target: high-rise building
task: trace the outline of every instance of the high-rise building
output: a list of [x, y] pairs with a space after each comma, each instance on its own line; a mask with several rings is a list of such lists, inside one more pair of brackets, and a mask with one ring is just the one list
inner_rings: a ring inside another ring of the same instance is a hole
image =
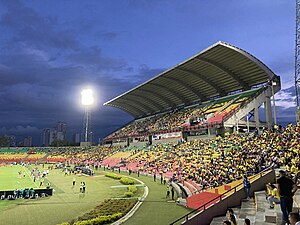
[[73, 136], [72, 141], [76, 144], [80, 143], [81, 141], [81, 134], [80, 133], [77, 133], [73, 134]]
[[66, 123], [62, 122], [58, 122], [55, 127], [51, 129], [49, 128], [47, 128], [43, 129], [42, 136], [42, 145], [44, 146], [48, 146], [52, 144], [53, 142], [58, 140], [61, 141], [66, 140], [66, 135], [67, 127]]
[[58, 122], [56, 127], [57, 133], [57, 137], [56, 135], [57, 140], [66, 140], [66, 135], [67, 127], [66, 123], [62, 122]]
[[15, 147], [16, 145], [16, 137], [13, 135], [8, 135], [7, 137], [9, 140], [9, 146], [11, 147]]
[[30, 136], [28, 136], [24, 138], [23, 142], [23, 146], [27, 147], [31, 147], [32, 145], [32, 137]]
[[42, 146], [49, 146], [50, 144], [50, 131], [52, 131], [48, 128], [44, 128], [46, 129], [43, 129], [42, 134]]
[[50, 132], [49, 144], [51, 145], [53, 142], [57, 140], [57, 130], [55, 129], [51, 129]]

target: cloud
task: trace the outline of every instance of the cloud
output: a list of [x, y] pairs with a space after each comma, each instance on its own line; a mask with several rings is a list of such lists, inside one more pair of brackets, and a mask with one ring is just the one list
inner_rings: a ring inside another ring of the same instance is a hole
[[12, 135], [16, 137], [17, 142], [28, 136], [34, 137], [33, 138], [33, 142], [38, 143], [39, 143], [40, 139], [41, 130], [39, 128], [32, 126], [22, 126], [18, 125], [18, 126], [8, 128], [6, 127], [0, 127], [0, 135]]
[[[158, 75], [165, 70], [164, 65], [173, 65], [200, 49], [207, 47], [207, 43], [213, 43], [215, 39], [233, 40], [243, 45], [252, 52], [248, 35], [245, 42], [238, 35], [243, 34], [253, 34], [253, 17], [230, 17], [232, 5], [241, 10], [249, 11], [248, 7], [233, 3], [220, 13], [216, 7], [213, 13], [206, 10], [214, 5], [205, 3], [172, 4], [159, 1], [133, 0], [121, 2], [117, 5], [109, 1], [90, 1], [78, 4], [79, 0], [71, 3], [67, 1], [28, 1], [10, 0], [0, 2], [0, 42], [1, 46], [0, 59], [0, 76], [1, 132], [34, 133], [37, 141], [40, 136], [38, 129], [54, 127], [57, 121], [67, 122], [69, 132], [80, 132], [82, 128], [83, 113], [80, 103], [80, 90], [87, 85], [91, 85], [96, 90], [97, 104], [93, 116], [94, 129], [95, 137], [100, 137], [107, 134], [133, 119], [129, 114], [113, 107], [105, 107], [101, 104]], [[290, 77], [292, 61], [286, 55], [290, 48], [279, 48], [285, 50], [280, 51], [274, 61], [269, 60], [271, 67], [281, 76]], [[294, 109], [291, 91], [285, 89], [276, 96], [279, 115], [288, 118], [290, 111]], [[253, 49], [262, 49], [256, 47], [268, 44], [274, 47], [274, 53], [278, 46], [270, 42], [267, 36], [268, 42], [260, 44], [259, 40], [253, 39], [254, 45]], [[283, 83], [283, 88], [287, 88], [292, 84], [285, 79]], [[258, 7], [254, 4], [249, 2], [250, 12]], [[217, 15], [224, 15], [221, 28]], [[251, 30], [247, 32], [240, 32], [246, 27]], [[203, 13], [198, 14], [190, 13], [199, 10]], [[286, 28], [288, 26], [277, 26], [276, 29]], [[209, 35], [203, 35], [203, 30], [208, 31]], [[262, 15], [266, 15], [265, 10], [261, 8]], [[228, 32], [228, 28], [234, 28], [233, 32]], [[202, 28], [195, 33], [195, 27]], [[256, 34], [254, 30], [255, 37], [262, 37]], [[287, 43], [284, 39], [280, 43]], [[252, 23], [247, 23], [248, 18]]]
[[9, 128], [3, 127], [1, 127], [0, 130], [2, 133], [6, 133], [21, 134], [25, 132], [30, 133], [40, 132], [40, 129], [36, 127], [28, 126], [18, 126]]
[[112, 40], [117, 39], [115, 38], [119, 35], [118, 34], [117, 32], [107, 31], [108, 32], [104, 32], [99, 35], [105, 40]]
[[296, 96], [295, 98], [295, 93], [293, 93], [292, 88], [294, 87], [290, 87], [290, 88], [282, 90], [275, 95], [275, 98], [276, 106], [281, 107], [285, 109], [293, 107], [296, 107], [296, 101], [295, 103]]
[[121, 70], [125, 68], [126, 64], [124, 61], [107, 57], [104, 57], [102, 53], [101, 54], [101, 49], [95, 46], [92, 47], [86, 48], [85, 48], [70, 54], [68, 57], [68, 59], [71, 63], [84, 66], [89, 67], [91, 66], [96, 68], [99, 70]]
[[0, 22], [1, 26], [13, 37], [8, 39], [7, 44], [8, 48], [14, 44], [19, 43], [23, 43], [29, 46], [46, 49], [50, 47], [62, 49], [76, 49], [79, 44], [74, 35], [70, 30], [64, 29], [60, 29], [57, 19], [49, 17], [44, 17], [37, 12], [30, 8], [26, 6], [20, 1], [13, 1], [8, 4], [4, 4], [4, 7], [6, 7], [6, 11], [1, 17]]
[[296, 119], [296, 113], [297, 109], [295, 99], [295, 90], [294, 86], [290, 86], [290, 87], [283, 89], [280, 91], [275, 95], [276, 107], [276, 115], [278, 123], [285, 126], [289, 123], [295, 123]]
[[125, 77], [121, 77], [121, 79], [126, 79], [131, 82], [136, 86], [141, 84], [158, 75], [167, 69], [163, 68], [152, 68], [145, 64], [141, 64], [136, 67], [137, 68], [132, 67], [128, 67], [126, 68], [127, 76]]

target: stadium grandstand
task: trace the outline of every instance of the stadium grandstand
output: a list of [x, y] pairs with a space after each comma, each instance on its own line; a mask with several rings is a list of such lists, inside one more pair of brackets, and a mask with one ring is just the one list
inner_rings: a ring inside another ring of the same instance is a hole
[[272, 116], [271, 97], [281, 89], [280, 77], [275, 74], [262, 62], [246, 51], [224, 42], [218, 42], [183, 62], [165, 71], [144, 83], [105, 103], [103, 105], [116, 107], [127, 112], [134, 117], [133, 121], [104, 138], [104, 144], [110, 144], [127, 146], [132, 145], [142, 145], [146, 143], [171, 142], [175, 141], [208, 138], [212, 138], [218, 135], [224, 136], [226, 132], [230, 133], [241, 130], [258, 130], [264, 127], [271, 128], [273, 124]]
[[[265, 195], [266, 183], [276, 183], [275, 169], [285, 168], [291, 177], [298, 177], [300, 166], [300, 124], [281, 127], [273, 123], [271, 102], [272, 96], [280, 90], [280, 77], [276, 75], [264, 64], [246, 51], [223, 42], [218, 42], [205, 50], [133, 89], [109, 101], [105, 105], [117, 107], [131, 114], [134, 120], [107, 136], [102, 146], [80, 147], [13, 148], [0, 148], [0, 165], [16, 164], [20, 163], [31, 164], [62, 165], [67, 166], [72, 165], [91, 168], [103, 177], [102, 171], [123, 173], [138, 177], [144, 174], [153, 184], [158, 180], [163, 189], [173, 187], [172, 201], [166, 197], [166, 202], [181, 205], [192, 210], [183, 216], [178, 215], [178, 219], [168, 222], [168, 224], [204, 225], [209, 224], [222, 224], [226, 210], [230, 207], [236, 207], [238, 224], [242, 224], [246, 216], [257, 224], [282, 224], [280, 208], [275, 205], [276, 211], [270, 209]], [[245, 199], [244, 180], [247, 176], [251, 185], [250, 195], [255, 198], [255, 202]], [[295, 197], [295, 208], [300, 207], [300, 192]], [[160, 202], [164, 194], [159, 193]], [[177, 195], [173, 199], [174, 189]]]

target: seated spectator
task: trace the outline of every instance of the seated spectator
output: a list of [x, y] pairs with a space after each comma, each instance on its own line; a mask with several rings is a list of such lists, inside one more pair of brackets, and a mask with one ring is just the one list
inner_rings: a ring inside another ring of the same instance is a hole
[[224, 221], [223, 220], [223, 225], [231, 225], [231, 222], [228, 220]]
[[247, 218], [245, 218], [244, 223], [244, 225], [250, 225], [251, 223], [249, 219]]
[[274, 184], [269, 184], [268, 183], [267, 188], [269, 188], [271, 192], [270, 193], [267, 199], [269, 204], [270, 204], [270, 208], [274, 208], [274, 204], [279, 204], [280, 202], [280, 198], [277, 188]]
[[234, 214], [229, 214], [228, 217], [228, 219], [231, 223], [231, 225], [237, 225], [237, 223], [236, 218]]
[[230, 220], [230, 224], [233, 225], [237, 225], [237, 222], [236, 217], [232, 208], [228, 208], [227, 211], [227, 217], [229, 222]]
[[291, 225], [300, 225], [300, 216], [298, 212], [292, 212], [290, 213], [289, 214], [289, 221]]

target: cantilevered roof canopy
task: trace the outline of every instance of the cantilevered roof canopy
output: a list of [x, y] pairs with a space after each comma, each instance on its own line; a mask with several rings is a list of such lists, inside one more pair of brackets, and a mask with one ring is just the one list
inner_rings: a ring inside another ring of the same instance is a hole
[[121, 109], [129, 113], [135, 118], [140, 118], [169, 110], [184, 105], [189, 105], [196, 102], [203, 102], [213, 98], [224, 96], [232, 92], [242, 90], [247, 90], [254, 86], [265, 83], [273, 79], [275, 75], [269, 68], [256, 58], [244, 50], [223, 42], [218, 42], [194, 56], [179, 64], [172, 68], [165, 71], [144, 83], [105, 103], [103, 105], [113, 106]]

